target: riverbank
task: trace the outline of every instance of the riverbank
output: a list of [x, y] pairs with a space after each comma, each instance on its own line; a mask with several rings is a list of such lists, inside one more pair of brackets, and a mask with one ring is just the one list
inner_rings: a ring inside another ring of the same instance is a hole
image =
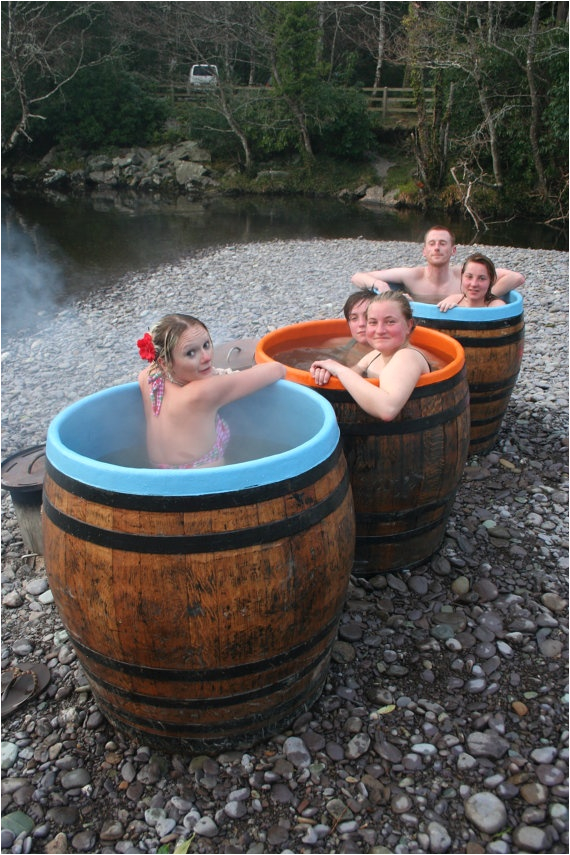
[[[53, 604], [40, 557], [26, 555], [7, 492], [2, 495], [2, 668], [31, 659], [47, 663], [52, 679], [42, 695], [2, 722], [3, 852], [172, 853], [177, 840], [192, 839], [187, 852], [316, 853], [489, 853], [568, 852], [567, 481], [568, 253], [509, 248], [458, 246], [458, 262], [476, 248], [488, 253], [498, 265], [525, 272], [526, 345], [522, 368], [495, 450], [468, 461], [442, 547], [429, 561], [414, 570], [351, 583], [326, 688], [316, 705], [286, 732], [242, 752], [228, 752], [211, 758], [162, 754], [115, 733], [97, 710]], [[127, 276], [56, 314], [31, 336], [2, 337], [3, 456], [44, 441], [49, 422], [65, 406], [99, 389], [133, 380], [141, 366], [135, 342], [162, 313], [180, 308], [205, 320], [217, 342], [235, 338], [257, 338], [276, 327], [305, 320], [339, 316], [355, 270], [421, 263], [421, 247], [412, 243], [353, 240], [293, 241], [228, 246], [142, 274]]]
[[538, 203], [536, 193], [527, 199], [516, 187], [504, 195], [476, 183], [471, 187], [454, 184], [427, 198], [417, 172], [417, 165], [408, 150], [405, 137], [388, 135], [380, 144], [376, 153], [370, 152], [360, 159], [340, 159], [320, 154], [309, 165], [298, 157], [274, 158], [247, 171], [232, 161], [214, 160], [208, 150], [193, 139], [149, 147], [136, 146], [100, 152], [73, 154], [55, 147], [40, 160], [7, 160], [2, 169], [2, 190], [7, 195], [41, 195], [47, 200], [85, 200], [97, 209], [114, 207], [120, 213], [158, 204], [181, 206], [228, 198], [259, 199], [277, 197], [285, 199], [332, 200], [348, 205], [355, 204], [386, 211], [415, 212], [446, 224], [465, 218], [472, 232], [492, 230], [499, 224], [505, 229], [520, 223], [523, 228], [530, 224], [559, 235], [555, 245], [565, 250], [568, 245], [568, 216]]
[[[295, 195], [319, 198], [337, 198], [343, 201], [363, 200], [390, 206], [398, 204], [398, 192], [383, 193], [382, 184], [390, 167], [394, 165], [382, 158], [342, 161], [323, 156], [315, 159], [309, 168], [298, 159], [274, 160], [259, 165], [255, 172], [245, 172], [233, 162], [213, 161], [211, 153], [196, 141], [184, 140], [175, 144], [150, 147], [134, 146], [127, 149], [76, 155], [54, 148], [38, 162], [23, 160], [5, 165], [2, 171], [3, 186], [6, 191], [65, 194], [71, 197], [92, 199], [95, 205], [100, 198], [129, 198], [134, 204], [137, 200], [151, 199], [196, 201], [220, 195]], [[408, 191], [406, 206], [414, 207]], [[405, 160], [410, 172], [414, 167]]]

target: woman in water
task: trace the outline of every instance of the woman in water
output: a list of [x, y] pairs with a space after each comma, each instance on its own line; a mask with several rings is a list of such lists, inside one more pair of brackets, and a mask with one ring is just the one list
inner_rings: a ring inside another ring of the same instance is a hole
[[[368, 288], [361, 291], [356, 291], [349, 296], [344, 305], [343, 310], [352, 337], [348, 341], [336, 347], [331, 353], [331, 358], [341, 362], [346, 365], [353, 366], [365, 355], [370, 352], [371, 348], [366, 339], [367, 314], [368, 304], [375, 298], [376, 293]], [[333, 342], [326, 342], [324, 347], [329, 346]]]
[[444, 312], [457, 306], [461, 308], [482, 308], [506, 305], [504, 300], [494, 296], [492, 289], [498, 279], [494, 263], [486, 256], [480, 253], [474, 253], [466, 258], [461, 269], [461, 291], [462, 295], [459, 301], [453, 299], [442, 301], [439, 305], [439, 309]]
[[229, 427], [218, 412], [220, 407], [254, 392], [283, 378], [286, 372], [285, 367], [278, 363], [261, 364], [236, 373], [215, 369], [212, 364], [213, 350], [210, 335], [205, 325], [193, 316], [182, 314], [171, 314], [163, 318], [137, 342], [140, 355], [152, 364], [140, 372], [138, 380], [142, 395], [146, 424], [147, 451], [152, 467], [186, 469], [220, 466], [224, 463], [224, 454], [229, 438]]
[[[415, 325], [409, 300], [402, 293], [387, 291], [374, 298], [368, 305], [366, 338], [373, 350], [365, 356], [353, 367], [348, 367], [332, 359], [316, 360], [309, 370], [317, 385], [325, 385], [333, 375], [337, 377], [359, 406], [369, 414], [386, 421], [391, 421], [399, 414], [411, 395], [421, 374], [430, 372], [431, 368], [424, 354], [410, 344], [409, 339]], [[366, 377], [378, 377], [380, 382], [378, 387], [366, 382]]]

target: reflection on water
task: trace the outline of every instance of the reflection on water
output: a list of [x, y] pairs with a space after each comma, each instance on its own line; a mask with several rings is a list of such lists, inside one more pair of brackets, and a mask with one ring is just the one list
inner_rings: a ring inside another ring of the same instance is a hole
[[[202, 250], [222, 245], [273, 240], [363, 238], [370, 240], [421, 242], [424, 233], [433, 222], [433, 216], [424, 213], [342, 203], [335, 200], [270, 197], [218, 198], [201, 203], [180, 199], [173, 203], [158, 203], [142, 197], [119, 206], [117, 199], [106, 204], [57, 196], [49, 199], [27, 195], [3, 198], [2, 209], [2, 330], [8, 333], [33, 328], [37, 316], [55, 312], [76, 298], [116, 282], [121, 276], [193, 255]], [[568, 250], [567, 235], [537, 224], [517, 222], [497, 225], [475, 238], [480, 244]], [[475, 236], [472, 224], [467, 220], [438, 216], [438, 220], [453, 229], [460, 244], [470, 244]]]

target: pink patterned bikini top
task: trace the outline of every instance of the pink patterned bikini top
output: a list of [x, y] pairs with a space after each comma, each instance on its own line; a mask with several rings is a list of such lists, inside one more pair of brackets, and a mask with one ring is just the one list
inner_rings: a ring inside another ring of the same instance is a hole
[[[191, 469], [215, 463], [223, 458], [230, 438], [230, 427], [220, 415], [216, 413], [216, 438], [213, 446], [206, 454], [190, 463], [176, 464], [153, 463], [153, 467], [161, 469]], [[159, 415], [164, 394], [165, 380], [161, 374], [149, 375], [150, 396], [154, 415]]]

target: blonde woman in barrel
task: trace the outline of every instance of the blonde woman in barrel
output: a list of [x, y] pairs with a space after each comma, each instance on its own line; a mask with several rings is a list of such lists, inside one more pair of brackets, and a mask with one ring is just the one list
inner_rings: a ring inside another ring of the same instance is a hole
[[230, 373], [213, 367], [213, 346], [207, 327], [195, 317], [184, 314], [171, 314], [164, 317], [137, 342], [141, 357], [151, 364], [140, 372], [138, 380], [142, 396], [146, 423], [147, 452], [151, 463], [155, 468], [174, 469], [191, 469], [224, 465], [225, 453], [230, 437], [230, 429], [218, 411], [220, 407], [251, 394], [285, 377], [286, 367], [278, 363], [269, 363]]
[[[385, 421], [390, 421], [397, 417], [409, 399], [421, 375], [431, 371], [431, 367], [424, 354], [410, 343], [410, 337], [415, 325], [409, 300], [402, 293], [387, 291], [374, 298], [368, 305], [366, 336], [368, 343], [373, 349], [351, 368], [331, 359], [316, 360], [309, 370], [318, 386], [326, 385], [332, 376], [337, 377], [359, 406], [369, 414]], [[378, 387], [367, 382], [365, 378], [376, 377], [380, 380]]]

